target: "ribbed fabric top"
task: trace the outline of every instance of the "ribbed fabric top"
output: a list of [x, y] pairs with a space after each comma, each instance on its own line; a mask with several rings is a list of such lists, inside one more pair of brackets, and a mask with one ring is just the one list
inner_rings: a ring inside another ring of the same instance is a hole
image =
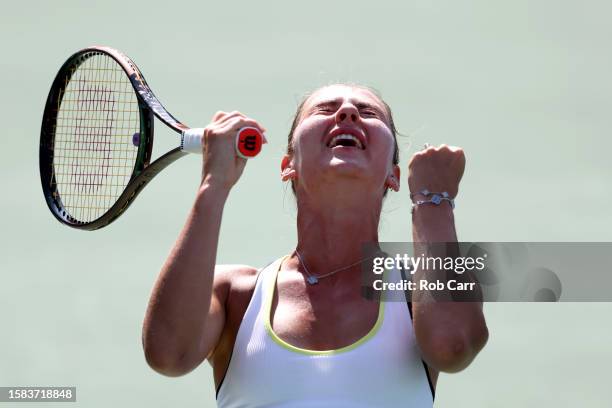
[[[335, 350], [318, 351], [302, 349], [289, 344], [275, 335], [270, 322], [271, 306], [276, 283], [276, 278], [282, 262], [282, 258], [259, 271], [254, 291], [238, 331], [229, 365], [217, 395], [217, 405], [222, 408], [255, 407], [331, 407], [335, 408], [354, 407], [433, 407], [433, 397], [425, 368], [416, 344], [410, 313], [406, 302], [380, 302], [378, 319], [367, 335], [351, 345]], [[386, 275], [385, 281], [399, 281], [401, 277], [399, 271], [393, 270]]]

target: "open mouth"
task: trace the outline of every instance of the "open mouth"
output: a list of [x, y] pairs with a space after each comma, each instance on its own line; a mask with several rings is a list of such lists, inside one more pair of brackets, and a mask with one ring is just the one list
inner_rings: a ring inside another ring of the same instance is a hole
[[364, 151], [364, 147], [361, 142], [358, 138], [352, 135], [348, 134], [340, 134], [333, 137], [329, 142], [327, 146], [330, 148], [334, 148], [340, 146], [345, 147], [349, 147], [358, 148]]

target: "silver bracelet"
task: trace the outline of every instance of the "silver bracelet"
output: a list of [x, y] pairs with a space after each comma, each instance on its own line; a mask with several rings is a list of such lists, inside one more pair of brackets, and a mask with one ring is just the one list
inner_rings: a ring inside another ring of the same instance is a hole
[[443, 201], [447, 201], [451, 204], [451, 209], [454, 209], [455, 207], [454, 199], [451, 199], [449, 195], [446, 191], [438, 193], [432, 193], [425, 189], [417, 193], [410, 193], [411, 199], [417, 194], [420, 194], [426, 197], [432, 197], [427, 200], [418, 200], [412, 204], [412, 208], [411, 212], [413, 213], [416, 206], [430, 203], [439, 206]]
[[422, 190], [415, 193], [410, 192], [410, 198], [411, 200], [415, 198], [413, 197], [417, 195], [422, 195], [426, 197], [436, 194], [440, 195], [444, 197], [449, 197], [448, 193], [446, 192], [430, 192], [429, 190], [425, 189]]

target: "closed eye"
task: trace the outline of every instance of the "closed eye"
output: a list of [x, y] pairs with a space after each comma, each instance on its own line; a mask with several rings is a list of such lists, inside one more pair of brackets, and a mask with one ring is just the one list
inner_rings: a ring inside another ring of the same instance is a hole
[[363, 110], [360, 112], [363, 117], [363, 115], [368, 116], [378, 116], [378, 112], [374, 110], [366, 109], [367, 110]]
[[375, 107], [370, 104], [366, 103], [359, 103], [358, 102], [357, 107], [359, 109], [360, 115], [367, 117], [376, 117], [380, 118], [384, 117], [381, 111]]

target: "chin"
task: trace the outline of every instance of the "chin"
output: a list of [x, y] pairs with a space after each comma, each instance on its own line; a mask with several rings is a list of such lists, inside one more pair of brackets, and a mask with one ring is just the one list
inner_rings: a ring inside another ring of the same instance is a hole
[[372, 178], [373, 174], [371, 166], [362, 161], [348, 160], [334, 157], [322, 166], [321, 176], [328, 182], [334, 183], [339, 181], [344, 182], [350, 181], [353, 182], [358, 182], [363, 185], [364, 189], [369, 184], [373, 182]]
[[351, 158], [332, 157], [327, 166], [331, 170], [336, 172], [349, 173], [355, 173], [355, 175], [367, 173], [370, 168], [370, 166], [362, 160], [355, 160]]

